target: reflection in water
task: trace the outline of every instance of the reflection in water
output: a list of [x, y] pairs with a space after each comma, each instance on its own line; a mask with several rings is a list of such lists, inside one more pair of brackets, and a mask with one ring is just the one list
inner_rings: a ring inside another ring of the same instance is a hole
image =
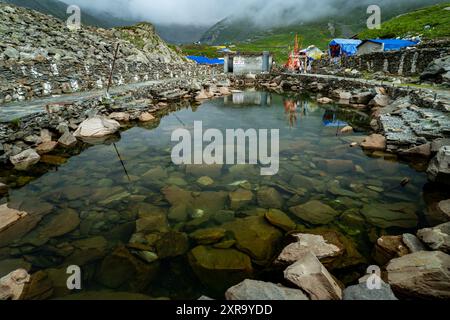
[[224, 97], [225, 104], [235, 105], [262, 106], [270, 106], [272, 101], [271, 93], [267, 92], [253, 91], [247, 91], [243, 92], [234, 92], [232, 95]]

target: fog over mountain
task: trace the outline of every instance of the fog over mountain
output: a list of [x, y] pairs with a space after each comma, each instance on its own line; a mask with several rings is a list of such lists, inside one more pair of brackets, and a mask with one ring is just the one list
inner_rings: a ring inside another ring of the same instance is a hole
[[438, 0], [368, 0], [351, 1], [337, 0], [271, 0], [267, 1], [255, 0], [173, 0], [153, 0], [62, 0], [69, 4], [76, 4], [89, 9], [108, 13], [120, 18], [129, 19], [147, 20], [160, 25], [185, 25], [210, 26], [222, 19], [230, 16], [238, 18], [246, 17], [252, 20], [255, 24], [271, 26], [284, 25], [299, 21], [308, 22], [315, 19], [332, 15], [342, 15], [356, 7], [367, 6], [375, 4], [388, 9], [392, 5], [400, 6], [403, 4], [420, 3], [426, 5], [443, 2]]

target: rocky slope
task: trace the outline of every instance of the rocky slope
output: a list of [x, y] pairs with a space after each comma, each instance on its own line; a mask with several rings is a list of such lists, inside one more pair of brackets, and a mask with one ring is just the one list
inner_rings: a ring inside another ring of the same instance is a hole
[[98, 88], [106, 86], [111, 68], [115, 45], [120, 44], [113, 81], [113, 85], [118, 85], [148, 80], [175, 77], [195, 67], [166, 45], [155, 32], [151, 24], [140, 24], [134, 27], [107, 30], [83, 26], [79, 31], [70, 31], [63, 22], [55, 18], [27, 9], [0, 3], [0, 32], [3, 36], [0, 40], [0, 104], [11, 101]]

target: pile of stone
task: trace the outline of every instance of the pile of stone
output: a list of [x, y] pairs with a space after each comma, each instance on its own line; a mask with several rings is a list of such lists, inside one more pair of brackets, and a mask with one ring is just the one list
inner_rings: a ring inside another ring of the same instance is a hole
[[159, 38], [152, 25], [143, 23], [132, 27], [107, 30], [83, 26], [81, 30], [69, 30], [63, 22], [55, 18], [27, 9], [0, 3], [0, 13], [3, 18], [0, 22], [2, 37], [0, 44], [0, 104], [14, 101], [94, 89], [107, 88], [116, 46], [120, 45], [112, 81], [113, 86], [169, 78], [188, 78], [207, 74], [209, 70], [191, 63], [171, 48]]
[[288, 266], [284, 273], [286, 285], [256, 281], [248, 279], [228, 289], [225, 296], [229, 300], [397, 300], [397, 297], [408, 299], [429, 299], [448, 300], [450, 296], [450, 222], [433, 228], [419, 230], [416, 236], [408, 233], [401, 236], [385, 236], [378, 239], [374, 252], [374, 258], [383, 267], [383, 271], [375, 269], [368, 269], [368, 274], [360, 279], [358, 284], [346, 288], [334, 277], [330, 273], [322, 262], [335, 258], [343, 254], [342, 249], [328, 242], [321, 236], [306, 234], [297, 234], [293, 236], [298, 240], [286, 247], [277, 259], [275, 263], [279, 265]]

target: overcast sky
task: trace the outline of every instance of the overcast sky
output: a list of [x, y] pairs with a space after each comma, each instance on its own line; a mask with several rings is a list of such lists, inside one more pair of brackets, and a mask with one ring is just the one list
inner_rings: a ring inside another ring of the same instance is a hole
[[81, 8], [86, 7], [111, 13], [118, 17], [149, 21], [158, 24], [169, 24], [174, 23], [179, 24], [212, 25], [224, 18], [232, 15], [238, 16], [249, 13], [255, 22], [267, 24], [278, 24], [301, 19], [306, 20], [332, 14], [346, 10], [345, 6], [353, 6], [357, 4], [382, 4], [388, 2], [401, 2], [424, 1], [428, 0], [300, 0], [61, 0], [69, 4], [79, 4]]

